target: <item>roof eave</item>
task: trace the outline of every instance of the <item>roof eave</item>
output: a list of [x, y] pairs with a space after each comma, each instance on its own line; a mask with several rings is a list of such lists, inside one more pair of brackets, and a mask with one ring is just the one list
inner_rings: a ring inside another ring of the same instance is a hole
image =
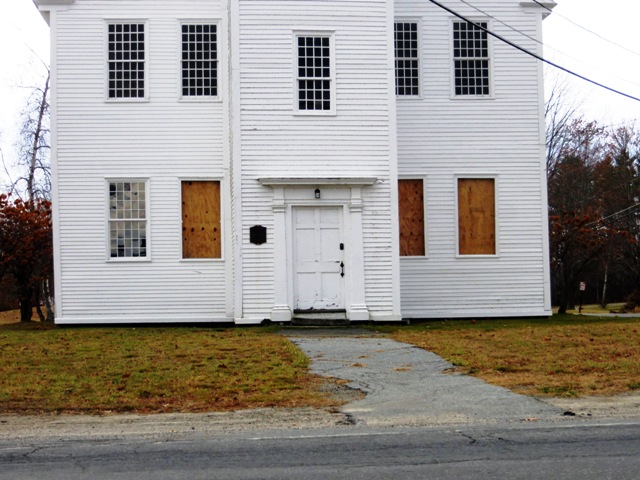
[[538, 1], [540, 2], [532, 1], [521, 1], [520, 6], [524, 8], [532, 8], [541, 10], [543, 14], [543, 19], [550, 15], [550, 11], [557, 6], [556, 2], [552, 0], [548, 0], [546, 1]]

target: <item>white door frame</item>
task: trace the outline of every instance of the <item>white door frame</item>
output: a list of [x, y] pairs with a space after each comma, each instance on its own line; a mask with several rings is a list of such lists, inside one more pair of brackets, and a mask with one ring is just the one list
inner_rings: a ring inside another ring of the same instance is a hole
[[[326, 206], [343, 207], [343, 219], [345, 242], [344, 260], [345, 264], [344, 299], [347, 318], [352, 321], [369, 321], [369, 312], [365, 299], [365, 285], [362, 216], [362, 188], [373, 184], [378, 180], [374, 177], [358, 178], [299, 178], [259, 178], [260, 184], [272, 187], [274, 192], [273, 200], [274, 222], [273, 230], [274, 260], [274, 305], [271, 312], [271, 321], [291, 321], [294, 304], [293, 228], [292, 209], [295, 206]], [[320, 198], [316, 198], [315, 189], [320, 190]]]

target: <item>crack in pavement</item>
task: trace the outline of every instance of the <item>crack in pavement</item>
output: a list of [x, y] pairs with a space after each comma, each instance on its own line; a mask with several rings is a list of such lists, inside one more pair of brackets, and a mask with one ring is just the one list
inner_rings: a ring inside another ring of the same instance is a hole
[[383, 426], [406, 425], [412, 426], [425, 425], [505, 421], [521, 422], [523, 418], [552, 419], [559, 418], [561, 410], [533, 398], [516, 394], [501, 387], [492, 386], [478, 379], [464, 375], [450, 375], [444, 371], [455, 367], [437, 355], [412, 345], [405, 344], [386, 338], [343, 336], [302, 336], [299, 331], [289, 338], [311, 359], [311, 371], [315, 374], [348, 380], [349, 385], [365, 392], [366, 398], [343, 405], [340, 412], [353, 415], [358, 424]]

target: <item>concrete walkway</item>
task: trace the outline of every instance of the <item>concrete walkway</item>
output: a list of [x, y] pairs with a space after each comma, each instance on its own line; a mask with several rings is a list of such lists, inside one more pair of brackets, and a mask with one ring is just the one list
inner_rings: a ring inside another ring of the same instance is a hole
[[312, 359], [311, 371], [319, 375], [349, 380], [349, 386], [367, 393], [364, 399], [342, 406], [341, 411], [349, 416], [355, 423], [370, 426], [420, 426], [465, 423], [521, 422], [560, 419], [563, 411], [533, 398], [516, 394], [504, 388], [493, 386], [473, 377], [451, 373], [453, 366], [437, 355], [414, 346], [394, 341], [361, 329], [286, 329], [281, 331]]

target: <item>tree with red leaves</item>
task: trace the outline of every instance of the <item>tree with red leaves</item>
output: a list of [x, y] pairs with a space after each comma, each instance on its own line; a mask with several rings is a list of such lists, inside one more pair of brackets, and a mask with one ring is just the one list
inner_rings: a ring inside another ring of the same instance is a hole
[[7, 195], [0, 193], [0, 280], [5, 276], [9, 276], [13, 278], [17, 296], [20, 302], [21, 322], [31, 322], [33, 307], [36, 306], [41, 320], [53, 320], [44, 316], [40, 308], [40, 287], [43, 282], [52, 278], [52, 264], [53, 250], [51, 212], [51, 203], [45, 200], [25, 201], [18, 199], [11, 201]]

